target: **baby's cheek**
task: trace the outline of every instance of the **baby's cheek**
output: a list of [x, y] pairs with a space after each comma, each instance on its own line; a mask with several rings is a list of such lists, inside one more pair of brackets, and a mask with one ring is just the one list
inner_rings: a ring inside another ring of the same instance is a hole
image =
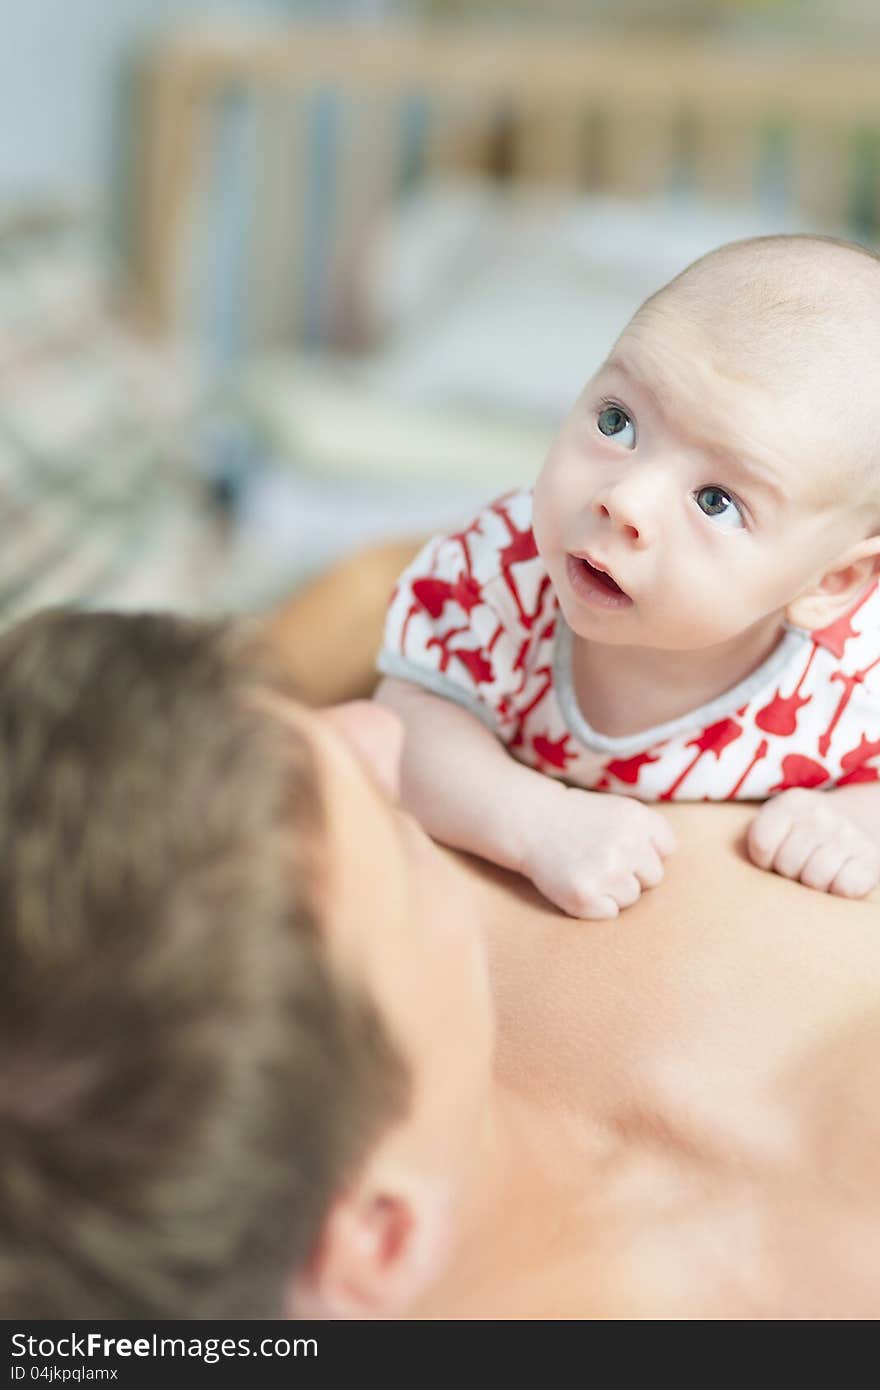
[[542, 474], [534, 490], [532, 523], [534, 537], [539, 553], [544, 557], [551, 548], [559, 529], [557, 518], [558, 508], [551, 479]]
[[564, 550], [577, 549], [588, 545], [593, 527], [591, 502], [592, 492], [588, 479], [580, 471], [562, 466], [550, 475], [541, 494], [536, 496], [535, 511], [537, 520], [535, 530], [537, 544]]
[[667, 645], [680, 645], [686, 648], [709, 646], [734, 635], [746, 625], [734, 591], [717, 576], [694, 572], [685, 582], [674, 587], [669, 586], [662, 594], [658, 619], [663, 623]]

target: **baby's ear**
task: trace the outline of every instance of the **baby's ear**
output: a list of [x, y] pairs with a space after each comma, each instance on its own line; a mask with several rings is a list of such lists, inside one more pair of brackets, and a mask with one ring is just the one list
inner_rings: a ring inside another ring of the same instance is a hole
[[790, 624], [812, 631], [820, 630], [842, 616], [855, 602], [859, 596], [880, 573], [880, 534], [865, 539], [842, 553], [835, 562], [816, 583], [804, 591], [787, 606], [786, 616]]

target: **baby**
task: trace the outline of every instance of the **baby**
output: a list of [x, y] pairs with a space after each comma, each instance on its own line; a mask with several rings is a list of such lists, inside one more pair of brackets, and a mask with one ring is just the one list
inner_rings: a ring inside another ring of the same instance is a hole
[[880, 396], [880, 258], [858, 246], [819, 237], [781, 236], [735, 243], [705, 256], [647, 301], [631, 321], [559, 430], [533, 492], [506, 494], [458, 533], [432, 540], [400, 579], [388, 613], [378, 698], [401, 713], [405, 724], [403, 799], [433, 837], [526, 874], [546, 896], [574, 917], [612, 918], [660, 880], [676, 841], [666, 818], [648, 802], [740, 799], [763, 802], [748, 829], [748, 851], [755, 864], [824, 891], [860, 898], [880, 883]]

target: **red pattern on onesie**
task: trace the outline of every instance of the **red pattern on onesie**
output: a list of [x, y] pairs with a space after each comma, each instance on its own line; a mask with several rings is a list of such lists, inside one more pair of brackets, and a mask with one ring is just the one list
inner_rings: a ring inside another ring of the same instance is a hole
[[488, 505], [464, 530], [430, 540], [399, 580], [390, 601], [379, 667], [385, 673], [413, 681], [465, 706], [482, 719], [520, 762], [574, 785], [636, 796], [645, 801], [763, 799], [791, 786], [825, 787], [880, 779], [880, 590], [875, 582], [833, 625], [813, 633], [790, 628], [777, 649], [755, 673], [722, 696], [681, 719], [623, 738], [608, 738], [591, 729], [576, 705], [571, 678], [571, 637], [535, 545], [531, 524], [531, 492], [518, 490]]

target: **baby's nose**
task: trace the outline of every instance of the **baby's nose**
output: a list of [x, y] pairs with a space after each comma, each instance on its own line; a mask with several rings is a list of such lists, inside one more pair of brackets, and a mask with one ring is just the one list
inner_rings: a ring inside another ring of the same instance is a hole
[[624, 520], [610, 509], [604, 502], [597, 502], [596, 507], [597, 512], [603, 520], [607, 520], [618, 525], [632, 540], [637, 541], [641, 539], [641, 532], [636, 522]]
[[646, 544], [652, 530], [650, 516], [652, 501], [647, 480], [620, 480], [600, 492], [594, 497], [593, 510], [603, 522], [609, 522], [624, 533], [631, 541]]

